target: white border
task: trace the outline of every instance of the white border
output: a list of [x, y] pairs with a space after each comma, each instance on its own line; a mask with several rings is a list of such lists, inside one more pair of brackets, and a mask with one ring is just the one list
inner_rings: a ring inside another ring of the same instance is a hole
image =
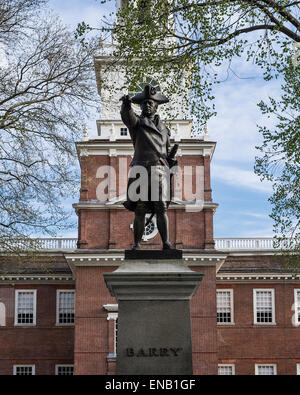
[[35, 365], [33, 364], [16, 364], [18, 365], [13, 365], [13, 375], [17, 375], [16, 373], [17, 367], [32, 367], [32, 375], [35, 375]]
[[[231, 367], [232, 369], [232, 375], [235, 375], [235, 364], [220, 363], [222, 364], [218, 364], [218, 368], [219, 370], [219, 367]], [[219, 371], [218, 371], [218, 375], [219, 375]]]
[[260, 364], [255, 364], [255, 375], [259, 375], [258, 372], [258, 368], [260, 367], [269, 366], [274, 368], [274, 375], [277, 375], [277, 364], [266, 363], [264, 364], [258, 363]]
[[56, 364], [55, 367], [55, 375], [58, 375], [58, 368], [61, 367], [73, 367], [73, 376], [74, 374], [74, 364]]
[[[17, 326], [36, 326], [36, 314], [37, 294], [37, 290], [35, 289], [15, 289], [15, 306], [14, 325]], [[22, 292], [25, 293], [25, 292], [29, 293], [33, 293], [33, 323], [19, 323], [17, 322], [18, 318], [18, 294]]]
[[[230, 292], [230, 301], [231, 317], [231, 321], [229, 322], [217, 322], [217, 325], [234, 325], [234, 306], [233, 289], [231, 288], [226, 289], [224, 288], [217, 288], [216, 291], [216, 295], [218, 291], [222, 292], [223, 291]], [[216, 309], [217, 311], [217, 307], [216, 305]]]
[[[253, 312], [254, 324], [257, 325], [276, 325], [275, 316], [275, 292], [274, 288], [254, 288], [253, 291]], [[257, 316], [256, 312], [257, 308], [256, 303], [256, 292], [258, 292], [259, 291], [266, 291], [271, 292], [272, 304], [272, 322], [257, 322]]]
[[[56, 326], [74, 326], [75, 322], [75, 306], [76, 294], [74, 289], [57, 289], [56, 292]], [[59, 320], [59, 294], [63, 292], [70, 292], [74, 293], [74, 322], [72, 323], [60, 323]]]
[[296, 375], [300, 375], [300, 363], [297, 363], [296, 366]]

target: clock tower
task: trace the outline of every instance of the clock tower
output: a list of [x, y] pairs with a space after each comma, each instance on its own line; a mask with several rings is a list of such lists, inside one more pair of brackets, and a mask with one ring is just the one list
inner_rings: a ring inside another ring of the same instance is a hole
[[[97, 136], [89, 136], [86, 132], [82, 140], [76, 144], [81, 170], [80, 200], [74, 205], [78, 218], [78, 239], [77, 250], [66, 256], [76, 281], [75, 346], [75, 374], [111, 374], [115, 372], [115, 326], [117, 315], [117, 302], [109, 293], [102, 274], [113, 271], [124, 262], [124, 250], [131, 249], [134, 242], [133, 235], [133, 224], [134, 214], [124, 208], [123, 203], [126, 199], [126, 192], [129, 167], [133, 154], [133, 147], [128, 130], [121, 120], [120, 111], [121, 105], [120, 98], [126, 94], [133, 95], [143, 90], [144, 84], [150, 84], [163, 94], [165, 89], [158, 76], [144, 75], [137, 84], [125, 85], [125, 77], [121, 62], [114, 62], [114, 68], [109, 67], [112, 61], [113, 44], [102, 44], [94, 60], [97, 85], [101, 106], [100, 118], [97, 122]], [[216, 325], [216, 272], [226, 257], [214, 249], [213, 226], [213, 216], [218, 204], [213, 202], [210, 180], [210, 166], [216, 143], [209, 140], [206, 133], [196, 138], [192, 136], [192, 121], [188, 116], [186, 106], [182, 105], [183, 97], [177, 101], [159, 106], [160, 116], [171, 132], [171, 148], [175, 143], [180, 146], [177, 153], [178, 171], [174, 178], [173, 195], [167, 213], [169, 220], [169, 240], [175, 248], [183, 250], [183, 259], [191, 269], [205, 274], [200, 288], [191, 301], [191, 322], [193, 339], [197, 339], [193, 346], [194, 374], [217, 374]], [[154, 217], [145, 229], [141, 249], [160, 250], [162, 245]], [[164, 117], [163, 106], [169, 106], [176, 116], [169, 120]], [[139, 114], [141, 110], [136, 106], [134, 110]], [[123, 1], [117, 1], [118, 6], [122, 5]]]

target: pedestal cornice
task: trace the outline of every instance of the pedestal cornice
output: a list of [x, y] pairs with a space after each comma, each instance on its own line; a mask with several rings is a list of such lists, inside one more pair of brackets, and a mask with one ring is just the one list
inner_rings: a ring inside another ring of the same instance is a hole
[[[74, 277], [76, 277], [76, 267], [95, 267], [99, 266], [108, 267], [124, 267], [126, 263], [124, 250], [93, 250], [89, 249], [75, 250], [69, 253], [64, 254], [65, 257], [72, 272]], [[200, 250], [183, 250], [183, 256], [182, 263], [186, 268], [195, 266], [199, 267], [204, 266], [214, 266], [217, 273], [225, 261], [228, 254], [214, 250]], [[143, 260], [144, 264], [150, 261], [148, 260]], [[175, 262], [174, 260], [170, 260], [169, 263]]]

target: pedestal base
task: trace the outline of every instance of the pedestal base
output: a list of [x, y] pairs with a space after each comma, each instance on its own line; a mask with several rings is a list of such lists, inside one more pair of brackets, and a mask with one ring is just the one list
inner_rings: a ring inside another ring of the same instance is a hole
[[104, 274], [104, 278], [112, 296], [117, 298], [119, 307], [118, 320], [117, 349], [117, 374], [122, 375], [189, 375], [193, 374], [189, 300], [197, 290], [203, 277], [201, 273], [194, 272], [184, 266], [182, 260], [157, 259], [137, 260], [125, 260], [116, 272]]

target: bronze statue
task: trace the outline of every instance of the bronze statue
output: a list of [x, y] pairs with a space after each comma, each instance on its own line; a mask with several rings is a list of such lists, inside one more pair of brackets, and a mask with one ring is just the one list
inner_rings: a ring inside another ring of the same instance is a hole
[[[122, 97], [121, 118], [128, 129], [134, 146], [134, 156], [130, 165], [131, 169], [129, 176], [127, 191], [127, 200], [124, 204], [125, 208], [135, 212], [134, 225], [134, 244], [132, 249], [136, 250], [140, 249], [140, 243], [144, 232], [145, 222], [145, 217], [147, 213], [156, 214], [158, 228], [163, 244], [163, 249], [174, 249], [169, 241], [169, 235], [167, 211], [171, 197], [171, 185], [169, 169], [178, 163], [174, 159], [178, 146], [176, 145], [170, 151], [170, 131], [161, 121], [159, 117], [156, 113], [158, 105], [169, 102], [169, 99], [165, 96], [156, 92], [155, 88], [147, 84], [143, 91], [130, 99], [128, 95]], [[130, 187], [139, 178], [135, 175], [138, 165], [146, 170], [147, 179], [145, 183], [148, 187], [147, 196], [134, 200], [130, 194]], [[140, 105], [142, 112], [140, 116], [136, 115], [131, 107], [131, 103], [135, 103]]]

